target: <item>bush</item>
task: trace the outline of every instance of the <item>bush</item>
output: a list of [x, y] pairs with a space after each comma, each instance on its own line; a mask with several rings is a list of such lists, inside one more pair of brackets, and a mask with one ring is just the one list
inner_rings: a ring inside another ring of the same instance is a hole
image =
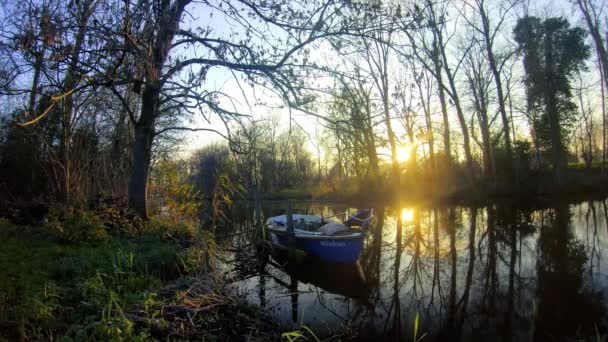
[[144, 225], [143, 220], [125, 210], [114, 207], [102, 207], [95, 211], [85, 209], [77, 207], [56, 205], [51, 207], [48, 213], [43, 220], [43, 226], [52, 234], [60, 240], [69, 242], [94, 241], [104, 241], [108, 239], [110, 235], [115, 236], [123, 236], [132, 237], [141, 233]]
[[199, 199], [201, 195], [189, 181], [185, 177], [186, 173], [183, 169], [183, 163], [173, 162], [164, 160], [160, 162], [158, 166], [153, 170], [151, 178], [150, 193], [159, 196], [163, 200], [155, 207], [153, 206], [151, 211], [157, 215], [161, 215], [171, 222], [176, 223], [185, 221], [190, 222], [197, 222], [199, 213], [202, 207], [202, 203]]
[[149, 221], [145, 223], [145, 232], [153, 235], [157, 235], [164, 240], [168, 239], [177, 240], [183, 242], [191, 242], [195, 240], [197, 235], [197, 231], [193, 224], [189, 223], [171, 223], [159, 216], [152, 216]]
[[122, 235], [123, 236], [134, 236], [141, 232], [144, 225], [144, 223], [142, 219], [126, 210], [121, 209], [109, 206], [98, 209], [95, 213], [103, 223], [109, 233]]
[[212, 273], [217, 270], [217, 263], [220, 250], [211, 232], [209, 231], [201, 231], [196, 238], [195, 245], [185, 250], [184, 252], [180, 253], [180, 259], [182, 268], [187, 272], [207, 272]]
[[109, 236], [106, 230], [103, 220], [93, 212], [74, 207], [56, 206], [50, 209], [49, 213], [44, 220], [44, 227], [54, 234], [60, 240], [71, 242], [86, 241], [102, 241], [107, 240]]

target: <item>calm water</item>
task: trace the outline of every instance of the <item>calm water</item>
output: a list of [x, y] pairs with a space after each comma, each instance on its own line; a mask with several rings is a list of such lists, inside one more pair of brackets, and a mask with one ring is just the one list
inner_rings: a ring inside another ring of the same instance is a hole
[[[361, 340], [413, 340], [415, 318], [419, 315], [419, 336], [426, 333], [423, 341], [442, 340], [503, 340], [507, 341], [604, 339], [607, 328], [608, 250], [608, 200], [577, 203], [561, 203], [542, 209], [519, 208], [513, 205], [497, 205], [480, 208], [455, 207], [449, 208], [375, 208], [374, 233], [367, 237], [364, 250], [357, 265], [339, 267], [321, 263], [306, 263], [302, 265], [284, 265], [284, 260], [271, 258], [266, 261], [252, 245], [254, 233], [251, 223], [254, 208], [245, 203], [234, 209], [235, 235], [226, 242], [233, 250], [227, 269], [235, 284], [250, 302], [264, 307], [286, 326], [297, 327], [301, 322], [320, 335], [327, 335], [338, 328], [351, 330]], [[339, 204], [301, 202], [293, 204], [296, 212], [329, 215], [357, 209]], [[265, 217], [281, 214], [285, 210], [286, 202], [265, 203], [263, 209]]]

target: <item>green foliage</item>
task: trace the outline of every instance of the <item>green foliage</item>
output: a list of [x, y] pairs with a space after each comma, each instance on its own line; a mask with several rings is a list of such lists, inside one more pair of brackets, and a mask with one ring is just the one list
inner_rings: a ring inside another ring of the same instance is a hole
[[[517, 140], [513, 142], [513, 154], [518, 173], [518, 174], [523, 175], [527, 174], [531, 170], [532, 151], [532, 147], [529, 141], [523, 140]], [[509, 169], [508, 168], [511, 162], [510, 158], [508, 158], [504, 144], [495, 147], [494, 156], [496, 167], [497, 180], [505, 179], [509, 175], [504, 172]]]
[[530, 170], [532, 157], [532, 146], [530, 142], [525, 140], [516, 140], [514, 143], [514, 154], [517, 161], [518, 166], [521, 171], [525, 171]]
[[151, 192], [160, 195], [164, 201], [164, 205], [156, 210], [157, 214], [167, 219], [172, 223], [187, 221], [188, 222], [197, 222], [202, 205], [199, 199], [200, 195], [199, 191], [187, 180], [185, 170], [181, 168], [178, 162], [164, 160], [155, 168], [151, 188]]
[[302, 311], [299, 329], [291, 331], [285, 332], [280, 336], [290, 342], [294, 342], [302, 339], [305, 340], [309, 340], [308, 335], [314, 339], [314, 341], [320, 342], [320, 339], [316, 335], [310, 328], [303, 324], [304, 320], [304, 308]]
[[0, 337], [12, 340], [23, 338], [39, 340], [63, 335], [63, 340], [149, 340], [146, 332], [136, 332], [131, 321], [123, 313], [127, 306], [148, 300], [151, 293], [159, 288], [164, 282], [178, 277], [183, 271], [179, 255], [182, 249], [178, 244], [159, 240], [153, 236], [144, 236], [136, 241], [116, 238], [105, 241], [82, 244], [67, 243], [57, 244], [56, 235], [44, 229], [12, 225], [4, 218], [0, 223], [0, 237], [4, 244], [0, 251], [0, 317], [3, 327]]
[[138, 216], [131, 215], [123, 210], [113, 207], [102, 207], [97, 210], [89, 210], [78, 207], [71, 206], [55, 205], [50, 208], [48, 213], [43, 220], [43, 224], [44, 228], [61, 240], [67, 242], [94, 241], [103, 241], [107, 240], [112, 236], [136, 236], [142, 232], [143, 222]]
[[214, 191], [212, 195], [211, 206], [211, 213], [212, 219], [215, 223], [219, 219], [224, 220], [228, 220], [226, 213], [226, 209], [232, 208], [233, 198], [237, 195], [241, 195], [244, 191], [241, 185], [237, 184], [232, 181], [227, 173], [221, 173], [219, 176], [215, 185]]
[[104, 340], [121, 339], [125, 337], [135, 337], [134, 340], [145, 340], [146, 335], [139, 335], [135, 334], [133, 323], [126, 317], [123, 309], [124, 305], [148, 299], [142, 291], [159, 288], [162, 283], [160, 279], [144, 271], [137, 271], [135, 263], [135, 256], [132, 251], [128, 255], [119, 249], [113, 259], [111, 268], [107, 272], [98, 270], [95, 275], [78, 284], [85, 302], [95, 307], [101, 308], [101, 320], [97, 320], [98, 315], [93, 315], [90, 320], [71, 329], [77, 339], [84, 337], [89, 339], [93, 337]]
[[299, 329], [282, 333], [281, 337], [289, 342], [293, 342], [301, 340], [309, 340], [309, 337], [312, 337], [313, 341], [319, 342], [321, 341], [310, 328], [302, 324]]
[[44, 220], [44, 227], [50, 231], [60, 239], [66, 241], [74, 242], [81, 241], [100, 241], [107, 240], [109, 236], [106, 230], [104, 223], [94, 212], [85, 210], [79, 208], [63, 206], [56, 206], [51, 208]]
[[315, 341], [319, 342], [321, 341], [314, 333], [311, 329], [304, 325], [303, 325], [297, 330], [282, 333], [281, 337], [289, 342], [293, 342], [301, 340], [309, 340], [306, 335], [310, 335], [314, 340]]
[[103, 222], [105, 227], [108, 232], [115, 235], [117, 234], [123, 236], [132, 236], [141, 232], [143, 228], [144, 223], [141, 218], [123, 209], [109, 206], [103, 206], [95, 212], [99, 219]]
[[164, 240], [171, 240], [187, 246], [177, 254], [180, 270], [186, 273], [195, 272], [210, 272], [215, 271], [217, 266], [218, 256], [220, 250], [211, 231], [196, 229], [192, 224], [184, 223], [172, 224], [164, 220], [158, 216], [154, 216], [145, 224], [145, 233], [151, 236], [157, 236]]
[[[552, 137], [556, 134], [551, 130], [559, 130], [561, 147], [566, 146], [568, 137], [578, 119], [578, 112], [577, 107], [572, 100], [572, 95], [570, 78], [576, 72], [586, 69], [585, 62], [590, 57], [590, 48], [585, 41], [587, 33], [584, 29], [577, 27], [571, 28], [567, 19], [560, 17], [555, 17], [542, 20], [536, 17], [525, 17], [519, 19], [514, 30], [515, 39], [522, 51], [524, 57], [525, 81], [527, 93], [528, 110], [533, 122], [534, 133], [541, 147], [548, 149], [552, 148]], [[558, 127], [552, 127], [552, 120], [556, 120]]]
[[197, 230], [191, 222], [182, 222], [174, 224], [170, 223], [160, 216], [152, 216], [145, 224], [145, 233], [158, 236], [162, 239], [172, 239], [180, 241], [195, 241], [197, 234]]

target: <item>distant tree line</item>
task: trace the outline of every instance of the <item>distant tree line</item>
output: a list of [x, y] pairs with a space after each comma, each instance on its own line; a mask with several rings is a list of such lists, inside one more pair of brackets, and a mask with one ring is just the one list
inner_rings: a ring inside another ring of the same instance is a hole
[[298, 127], [290, 129], [279, 129], [278, 125], [270, 121], [259, 121], [244, 128], [239, 134], [248, 138], [247, 149], [234, 151], [230, 147], [228, 143], [220, 143], [212, 144], [198, 150], [188, 160], [190, 180], [204, 196], [211, 197], [218, 182], [218, 178], [224, 175], [229, 177], [230, 181], [242, 187], [241, 196], [251, 198], [256, 190], [262, 194], [275, 194], [283, 190], [287, 190], [303, 192], [316, 186], [319, 181], [317, 172], [312, 154], [307, 148], [309, 138], [303, 130]]

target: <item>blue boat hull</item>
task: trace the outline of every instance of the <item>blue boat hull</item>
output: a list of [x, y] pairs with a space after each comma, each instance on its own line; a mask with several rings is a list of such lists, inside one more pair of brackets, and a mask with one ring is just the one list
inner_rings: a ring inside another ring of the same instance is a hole
[[[346, 239], [335, 239], [329, 238], [318, 239], [303, 238], [295, 237], [295, 248], [303, 251], [308, 255], [313, 256], [325, 261], [337, 263], [355, 263], [358, 259], [361, 253], [363, 247], [364, 233], [358, 236]], [[280, 234], [273, 234], [276, 242], [283, 246], [288, 246], [288, 236]]]

